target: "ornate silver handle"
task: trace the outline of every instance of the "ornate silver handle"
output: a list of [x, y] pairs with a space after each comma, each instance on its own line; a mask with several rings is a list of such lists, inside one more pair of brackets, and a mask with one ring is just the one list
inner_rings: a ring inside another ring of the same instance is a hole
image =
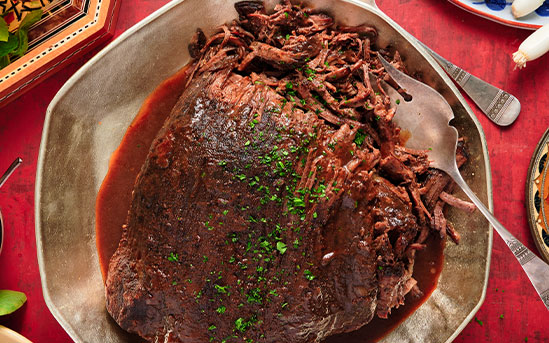
[[462, 189], [476, 206], [479, 210], [486, 218], [506, 243], [517, 259], [539, 295], [548, 310], [549, 310], [549, 265], [542, 260], [512, 235], [492, 214], [469, 187], [455, 166], [455, 170], [450, 171], [446, 171]]
[[521, 109], [521, 105], [517, 98], [510, 94], [484, 81], [465, 71], [442, 57], [428, 47], [423, 43], [416, 39], [419, 44], [422, 45], [450, 76], [476, 104], [493, 122], [501, 126], [506, 126], [510, 125], [515, 121], [519, 114]]

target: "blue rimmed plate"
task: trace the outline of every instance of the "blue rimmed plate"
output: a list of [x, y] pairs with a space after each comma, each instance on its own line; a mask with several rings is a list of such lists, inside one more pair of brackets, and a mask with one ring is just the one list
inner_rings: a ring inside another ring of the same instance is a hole
[[477, 0], [448, 0], [452, 3], [472, 13], [493, 21], [498, 22], [505, 25], [519, 28], [535, 30], [545, 24], [549, 24], [549, 0], [546, 0], [544, 4], [534, 12], [520, 19], [515, 19], [511, 12], [512, 0], [487, 0], [483, 1]]
[[549, 263], [549, 128], [543, 136], [538, 145], [532, 158], [528, 173], [527, 188], [527, 205], [528, 217], [531, 231], [538, 250], [544, 259]]

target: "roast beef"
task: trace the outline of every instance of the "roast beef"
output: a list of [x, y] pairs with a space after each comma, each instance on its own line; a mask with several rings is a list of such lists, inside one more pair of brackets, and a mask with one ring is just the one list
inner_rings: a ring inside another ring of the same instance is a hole
[[[331, 18], [284, 2], [268, 15], [259, 2], [244, 2], [237, 5], [242, 20], [223, 27], [207, 40], [200, 30], [190, 46], [193, 56], [193, 75], [154, 142], [136, 182], [131, 205], [120, 245], [110, 262], [106, 286], [107, 310], [121, 327], [152, 342], [202, 343], [207, 342], [258, 342], [297, 343], [318, 342], [330, 335], [356, 330], [376, 316], [387, 318], [417, 284], [412, 277], [415, 249], [420, 249], [427, 233], [436, 228], [431, 210], [424, 206], [421, 197], [431, 179], [426, 152], [405, 150], [391, 118], [394, 112], [387, 97], [373, 88], [368, 73], [384, 76], [369, 41], [375, 38], [375, 29], [368, 27], [334, 29]], [[384, 51], [387, 57], [401, 64], [400, 56]], [[441, 211], [436, 213], [437, 223], [444, 219]]]

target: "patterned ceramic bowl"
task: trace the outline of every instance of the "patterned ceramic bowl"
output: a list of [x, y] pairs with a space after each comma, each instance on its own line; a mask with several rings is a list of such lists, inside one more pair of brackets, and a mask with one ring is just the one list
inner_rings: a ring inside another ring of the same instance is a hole
[[30, 28], [28, 39], [28, 51], [21, 57], [14, 60], [6, 67], [0, 70], [0, 107], [5, 105], [71, 61], [110, 38], [114, 31], [120, 0], [44, 0], [36, 1], [26, 0], [22, 1], [0, 0], [0, 12], [8, 24], [11, 31], [15, 30], [20, 22], [29, 11], [41, 8], [44, 13], [41, 19]]
[[532, 158], [528, 174], [526, 194], [527, 192], [527, 208], [530, 227], [535, 242], [539, 252], [544, 259], [549, 263], [549, 160], [549, 128], [545, 133], [540, 141]]
[[472, 13], [493, 21], [498, 22], [505, 25], [519, 28], [535, 30], [545, 24], [549, 24], [549, 0], [546, 0], [544, 4], [534, 12], [522, 18], [517, 19], [512, 15], [511, 10], [512, 0], [487, 0], [483, 1], [475, 0], [448, 0], [452, 3]]

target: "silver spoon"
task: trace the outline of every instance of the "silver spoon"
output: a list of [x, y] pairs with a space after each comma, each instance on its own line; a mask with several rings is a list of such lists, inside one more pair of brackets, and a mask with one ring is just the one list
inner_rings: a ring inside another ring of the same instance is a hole
[[469, 73], [445, 59], [432, 50], [422, 42], [416, 39], [417, 42], [424, 47], [427, 51], [475, 103], [487, 117], [495, 123], [501, 126], [507, 126], [512, 124], [517, 118], [521, 110], [521, 105], [518, 99], [509, 93], [500, 89]]
[[[17, 158], [10, 166], [7, 170], [1, 178], [0, 176], [0, 188], [4, 184], [9, 177], [22, 162], [22, 158]], [[3, 220], [1, 210], [0, 213], [0, 252], [1, 254], [3, 244], [4, 230]]]
[[399, 86], [412, 96], [412, 101], [407, 101], [394, 89], [386, 84], [384, 88], [394, 104], [399, 102], [394, 120], [403, 129], [407, 130], [411, 133], [411, 137], [407, 142], [407, 146], [414, 149], [428, 150], [428, 156], [431, 162], [431, 166], [447, 173], [461, 188], [491, 224], [506, 243], [520, 263], [548, 310], [549, 310], [549, 266], [526, 247], [504, 228], [483, 204], [463, 179], [458, 169], [455, 157], [458, 139], [458, 132], [455, 127], [448, 125], [454, 117], [453, 111], [442, 95], [430, 87], [400, 72], [378, 54], [387, 72]]

